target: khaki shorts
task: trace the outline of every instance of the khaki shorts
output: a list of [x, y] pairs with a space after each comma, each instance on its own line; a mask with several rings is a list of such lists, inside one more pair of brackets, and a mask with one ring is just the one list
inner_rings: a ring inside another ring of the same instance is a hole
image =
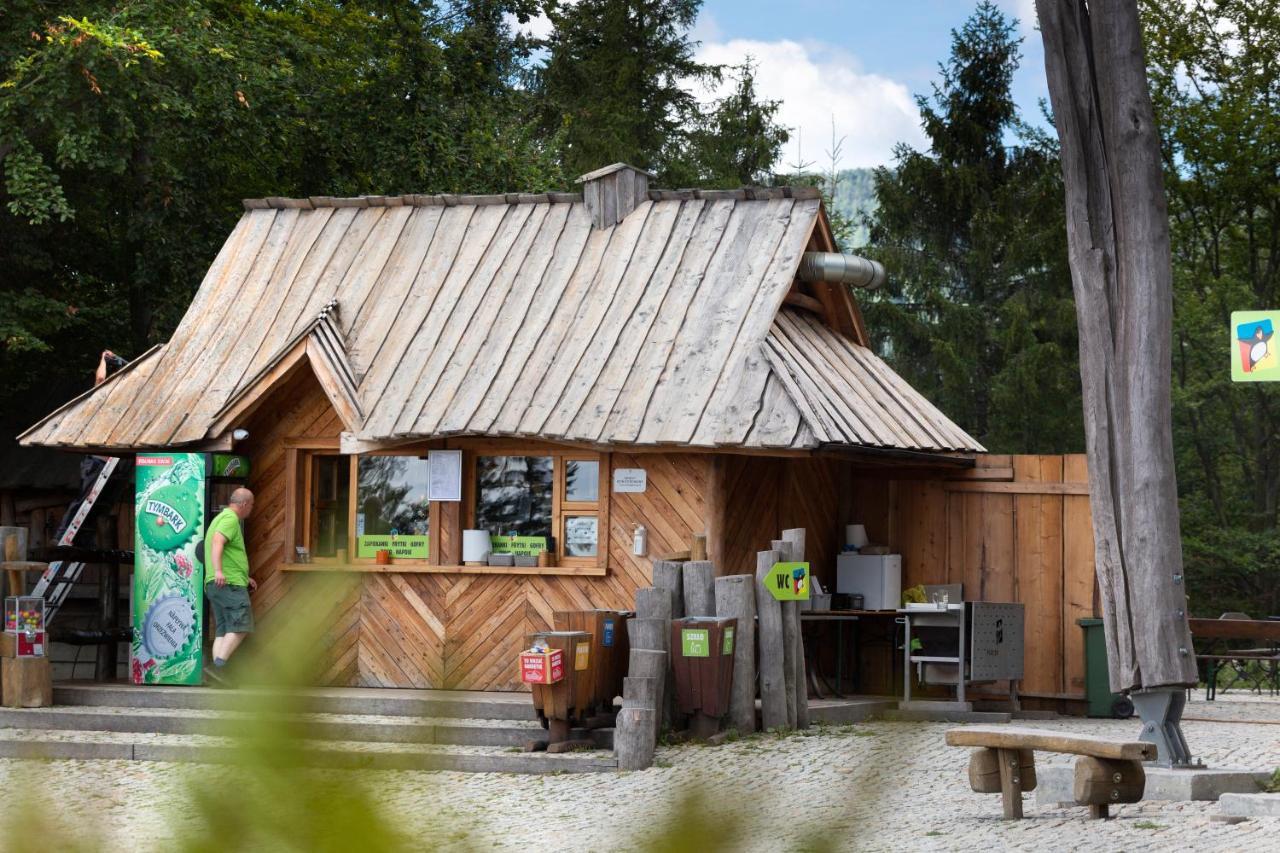
[[216, 628], [216, 636], [220, 637], [228, 633], [250, 633], [254, 631], [254, 623], [248, 588], [244, 586], [234, 586], [229, 584], [219, 587], [216, 583], [210, 582], [205, 585], [205, 593], [213, 612]]

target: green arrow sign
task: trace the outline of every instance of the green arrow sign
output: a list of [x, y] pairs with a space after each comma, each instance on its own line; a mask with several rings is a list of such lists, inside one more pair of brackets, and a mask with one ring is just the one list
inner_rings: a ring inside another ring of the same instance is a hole
[[775, 564], [765, 577], [765, 585], [775, 599], [782, 601], [808, 600], [810, 596], [809, 567], [808, 562], [780, 562]]

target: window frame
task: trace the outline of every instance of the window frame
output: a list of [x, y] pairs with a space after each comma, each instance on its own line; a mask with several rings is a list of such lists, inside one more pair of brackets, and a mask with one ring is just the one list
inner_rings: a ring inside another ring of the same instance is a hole
[[[289, 438], [285, 440], [286, 465], [285, 564], [297, 566], [295, 545], [310, 548], [313, 457], [318, 456], [348, 456], [350, 465], [347, 530], [348, 559], [340, 563], [336, 557], [311, 558], [317, 566], [371, 572], [375, 559], [357, 557], [356, 521], [359, 486], [359, 459], [364, 456], [425, 456], [431, 449], [459, 449], [463, 451], [462, 502], [428, 502], [430, 547], [427, 560], [396, 560], [387, 571], [464, 573], [484, 568], [483, 573], [530, 574], [606, 574], [609, 562], [611, 482], [611, 454], [532, 441], [488, 439], [466, 439], [413, 444], [362, 453], [343, 453], [338, 439]], [[476, 465], [477, 456], [536, 456], [553, 457], [552, 528], [556, 546], [551, 568], [462, 567], [460, 547], [462, 529], [474, 527], [478, 483]], [[597, 553], [595, 557], [566, 557], [565, 519], [570, 516], [594, 516], [597, 520]], [[597, 501], [591, 502], [566, 500], [567, 461], [597, 461]], [[459, 553], [456, 561], [443, 562], [441, 555], [443, 538], [453, 537]]]

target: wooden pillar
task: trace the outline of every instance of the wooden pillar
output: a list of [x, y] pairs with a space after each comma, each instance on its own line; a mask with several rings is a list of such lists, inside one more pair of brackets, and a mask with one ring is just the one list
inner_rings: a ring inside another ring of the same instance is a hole
[[727, 504], [727, 472], [729, 460], [722, 454], [712, 454], [709, 458], [708, 485], [704, 500], [706, 524], [707, 558], [715, 568], [716, 575], [721, 576], [736, 573], [746, 567], [729, 567], [726, 562], [725, 537]]

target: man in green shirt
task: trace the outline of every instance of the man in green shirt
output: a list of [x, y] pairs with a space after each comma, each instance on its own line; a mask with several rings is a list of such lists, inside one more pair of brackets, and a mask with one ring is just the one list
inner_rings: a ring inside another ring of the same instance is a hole
[[210, 678], [221, 683], [225, 681], [220, 671], [248, 633], [254, 630], [253, 616], [248, 591], [256, 589], [257, 583], [249, 574], [249, 563], [245, 546], [242, 523], [252, 512], [255, 497], [247, 488], [238, 488], [232, 494], [228, 505], [210, 523], [205, 542], [205, 592], [212, 609], [216, 626], [216, 638], [213, 644], [213, 667], [209, 672]]

